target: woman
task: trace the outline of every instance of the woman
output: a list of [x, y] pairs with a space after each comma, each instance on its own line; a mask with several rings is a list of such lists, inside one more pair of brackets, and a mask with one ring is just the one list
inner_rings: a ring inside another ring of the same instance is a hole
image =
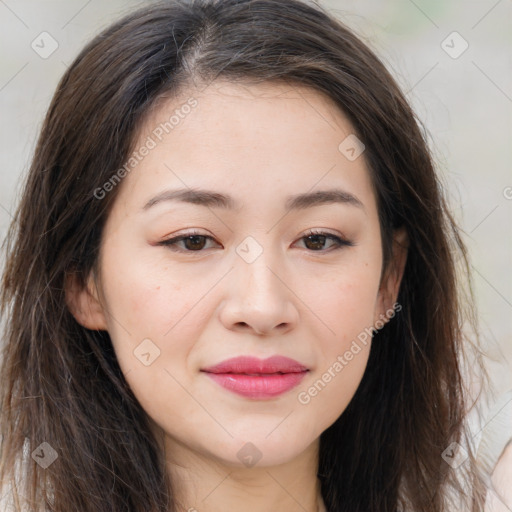
[[[422, 132], [401, 91], [379, 60], [353, 33], [319, 6], [292, 0], [163, 2], [140, 10], [115, 23], [86, 46], [62, 78], [48, 112], [18, 212], [10, 231], [2, 303], [8, 322], [2, 372], [2, 478], [20, 489], [18, 509], [65, 511], [216, 511], [220, 510], [397, 511], [481, 510], [485, 493], [464, 418], [471, 404], [461, 376], [462, 360], [471, 343], [460, 330], [464, 314], [452, 249], [460, 251], [467, 272], [465, 250], [447, 207]], [[21, 485], [14, 485], [15, 462], [25, 454]]]

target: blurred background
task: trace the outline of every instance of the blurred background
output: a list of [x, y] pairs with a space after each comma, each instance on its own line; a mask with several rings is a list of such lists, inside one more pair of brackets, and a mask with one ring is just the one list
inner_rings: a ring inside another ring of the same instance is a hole
[[[510, 392], [512, 369], [512, 198], [512, 0], [393, 0], [325, 0], [320, 2], [360, 35], [381, 58], [397, 79], [427, 131], [430, 144], [453, 211], [464, 231], [464, 239], [470, 250], [474, 284], [487, 362], [494, 384], [499, 393]], [[0, 64], [0, 235], [3, 239], [18, 197], [21, 181], [26, 173], [44, 115], [59, 79], [86, 42], [114, 20], [143, 3], [127, 0], [0, 0], [0, 37], [2, 50]]]

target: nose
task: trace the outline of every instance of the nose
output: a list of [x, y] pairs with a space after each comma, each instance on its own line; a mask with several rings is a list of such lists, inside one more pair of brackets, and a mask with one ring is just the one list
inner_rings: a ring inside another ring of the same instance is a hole
[[271, 335], [273, 332], [283, 334], [291, 330], [297, 325], [299, 318], [299, 312], [296, 306], [298, 299], [293, 290], [293, 284], [290, 278], [283, 269], [271, 255], [269, 250], [264, 250], [254, 261], [248, 262], [242, 257], [236, 256], [234, 264], [234, 268], [230, 275], [229, 285], [220, 312], [220, 320], [227, 329], [242, 332], [251, 332], [258, 335]]

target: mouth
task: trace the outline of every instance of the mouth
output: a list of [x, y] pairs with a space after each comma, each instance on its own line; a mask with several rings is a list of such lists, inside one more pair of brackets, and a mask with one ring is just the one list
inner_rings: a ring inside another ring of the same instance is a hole
[[257, 399], [267, 399], [276, 397], [296, 387], [309, 371], [307, 367], [292, 359], [282, 356], [275, 356], [262, 360], [249, 356], [242, 356], [224, 361], [214, 366], [200, 370], [226, 390], [248, 398]]

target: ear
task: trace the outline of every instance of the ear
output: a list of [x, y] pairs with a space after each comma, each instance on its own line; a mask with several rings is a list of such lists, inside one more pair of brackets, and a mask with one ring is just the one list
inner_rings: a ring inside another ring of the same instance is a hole
[[93, 272], [90, 273], [86, 281], [85, 286], [81, 283], [77, 273], [71, 272], [66, 275], [65, 288], [66, 303], [71, 313], [79, 324], [91, 330], [107, 330], [107, 324], [103, 308], [100, 302], [98, 290], [94, 277]]
[[408, 235], [404, 227], [394, 230], [392, 245], [392, 257], [384, 274], [382, 277], [379, 291], [375, 313], [374, 324], [378, 320], [386, 323], [390, 320], [389, 312], [394, 310], [394, 304], [396, 303], [406, 263], [409, 243]]

